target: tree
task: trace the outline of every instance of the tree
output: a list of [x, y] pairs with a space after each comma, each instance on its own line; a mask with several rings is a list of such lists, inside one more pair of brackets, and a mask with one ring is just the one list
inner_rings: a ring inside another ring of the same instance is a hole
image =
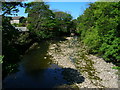
[[2, 13], [3, 16], [7, 15], [11, 15], [15, 13], [19, 12], [19, 9], [17, 8], [18, 6], [23, 7], [23, 4], [20, 2], [2, 2], [2, 7], [3, 15]]
[[38, 40], [49, 38], [53, 36], [54, 28], [55, 24], [54, 19], [54, 15], [51, 10], [50, 10], [48, 5], [44, 2], [38, 2], [40, 3], [36, 2], [32, 2], [32, 3], [27, 4], [26, 13], [28, 13], [28, 29], [29, 29], [32, 36], [33, 37]]
[[[18, 12], [17, 6], [21, 6], [22, 4], [23, 3], [15, 2], [16, 3], [12, 2], [3, 2], [2, 8], [3, 12], [2, 17], [2, 37], [3, 39], [2, 44], [3, 48], [2, 46], [3, 50], [3, 54], [5, 57], [3, 58], [7, 58], [4, 60], [7, 60], [8, 57], [11, 61], [12, 59], [13, 60], [12, 56], [11, 56], [9, 56], [13, 54], [8, 54], [11, 52], [16, 51], [18, 50], [15, 50], [14, 46], [15, 42], [16, 42], [18, 37], [19, 37], [19, 33], [18, 30], [15, 29], [10, 23], [10, 18], [5, 15], [10, 15], [14, 14], [14, 10], [16, 12]], [[8, 50], [10, 52], [8, 53]], [[16, 57], [18, 56], [17, 54]], [[11, 57], [11, 59], [9, 58]]]
[[56, 12], [54, 12], [55, 16], [56, 24], [57, 24], [56, 27], [57, 25], [56, 29], [59, 31], [57, 31], [60, 35], [65, 34], [70, 34], [70, 30], [72, 23], [72, 16], [70, 14], [60, 11]]
[[18, 44], [16, 43], [21, 44], [18, 42], [18, 38], [22, 37], [21, 36], [21, 35], [18, 31], [18, 30], [13, 27], [10, 22], [10, 18], [6, 16], [8, 15], [12, 15], [18, 12], [19, 10], [18, 11], [18, 6], [22, 7], [23, 4], [20, 2], [2, 2], [3, 6], [2, 4], [2, 12], [3, 10], [2, 19], [2, 53], [4, 57], [3, 60], [3, 68], [2, 66], [3, 72], [3, 78], [7, 75], [13, 72], [17, 69], [17, 65], [16, 64], [20, 59], [20, 53], [19, 49], [14, 45]]
[[77, 31], [80, 35], [82, 41], [88, 46], [89, 46], [91, 54], [92, 53], [97, 53], [101, 56], [106, 60], [109, 61], [116, 62], [120, 61], [120, 43], [120, 39], [119, 35], [120, 35], [119, 29], [120, 23], [120, 10], [117, 8], [120, 8], [120, 2], [97, 2], [90, 4], [90, 7], [85, 10], [84, 14], [79, 17], [78, 17], [77, 21], [78, 19], [77, 27]]

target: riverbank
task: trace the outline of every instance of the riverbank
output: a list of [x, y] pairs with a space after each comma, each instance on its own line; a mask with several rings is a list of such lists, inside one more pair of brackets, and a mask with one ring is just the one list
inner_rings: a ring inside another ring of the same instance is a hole
[[85, 79], [84, 82], [80, 83], [77, 83], [73, 84], [78, 86], [76, 87], [83, 88], [118, 88], [118, 79], [117, 70], [111, 68], [113, 67], [116, 66], [111, 63], [106, 63], [103, 59], [93, 55], [88, 55], [86, 49], [87, 48], [77, 41], [77, 38], [69, 37], [67, 37], [65, 41], [61, 41], [57, 43], [52, 43], [49, 47], [48, 53], [52, 56], [52, 59], [54, 63], [59, 65], [60, 66], [64, 68], [70, 68], [78, 70], [82, 75]]

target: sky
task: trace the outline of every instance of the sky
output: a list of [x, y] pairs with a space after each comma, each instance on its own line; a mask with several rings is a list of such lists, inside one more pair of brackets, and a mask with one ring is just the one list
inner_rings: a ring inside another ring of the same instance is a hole
[[[88, 4], [91, 2], [47, 2], [47, 3], [50, 7], [51, 11], [52, 10], [62, 11], [70, 13], [73, 17], [73, 19], [75, 19], [79, 16], [83, 14], [84, 10], [90, 6]], [[19, 10], [18, 16], [23, 16], [27, 17], [27, 14], [24, 13], [25, 9], [23, 8], [19, 8], [20, 12]]]

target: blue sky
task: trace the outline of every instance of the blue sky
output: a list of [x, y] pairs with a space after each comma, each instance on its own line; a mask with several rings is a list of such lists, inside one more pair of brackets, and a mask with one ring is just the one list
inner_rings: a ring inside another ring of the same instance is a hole
[[48, 4], [50, 5], [50, 9], [52, 10], [56, 10], [54, 9], [58, 10], [70, 13], [73, 17], [73, 18], [77, 18], [79, 15], [83, 14], [84, 10], [89, 6], [88, 3], [89, 2], [49, 2]]
[[[88, 4], [91, 2], [47, 2], [48, 5], [50, 5], [50, 9], [53, 10], [63, 11], [66, 12], [70, 13], [73, 17], [73, 19], [76, 19], [79, 15], [83, 14], [84, 10], [88, 7], [90, 6]], [[24, 8], [20, 8], [19, 7], [20, 11], [18, 14], [19, 16], [23, 16], [27, 17], [27, 14], [24, 13], [25, 9]]]

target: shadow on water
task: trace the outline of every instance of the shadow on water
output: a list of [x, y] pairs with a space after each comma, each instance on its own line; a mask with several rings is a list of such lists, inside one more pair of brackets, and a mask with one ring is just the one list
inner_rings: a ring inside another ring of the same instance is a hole
[[[52, 69], [54, 68], [41, 69], [43, 70], [37, 71], [35, 73], [35, 71], [31, 73], [32, 74], [25, 72], [27, 71], [20, 71], [14, 74], [7, 77], [4, 81], [3, 89], [4, 88], [52, 88], [66, 84], [69, 85], [76, 83], [80, 83], [84, 82], [84, 77], [80, 75], [80, 73], [76, 70], [69, 68], [60, 68], [58, 66], [55, 67], [58, 67], [58, 68]], [[69, 73], [70, 72], [72, 73]]]
[[19, 64], [18, 71], [12, 74], [7, 76], [3, 81], [3, 88], [52, 88], [66, 84], [69, 85], [76, 83], [80, 83], [84, 82], [84, 78], [77, 70], [70, 68], [64, 68], [60, 67], [57, 65], [52, 63], [51, 56], [47, 55], [47, 51], [49, 47], [49, 42], [42, 42], [41, 44], [35, 47], [27, 53], [24, 56], [22, 60]]

